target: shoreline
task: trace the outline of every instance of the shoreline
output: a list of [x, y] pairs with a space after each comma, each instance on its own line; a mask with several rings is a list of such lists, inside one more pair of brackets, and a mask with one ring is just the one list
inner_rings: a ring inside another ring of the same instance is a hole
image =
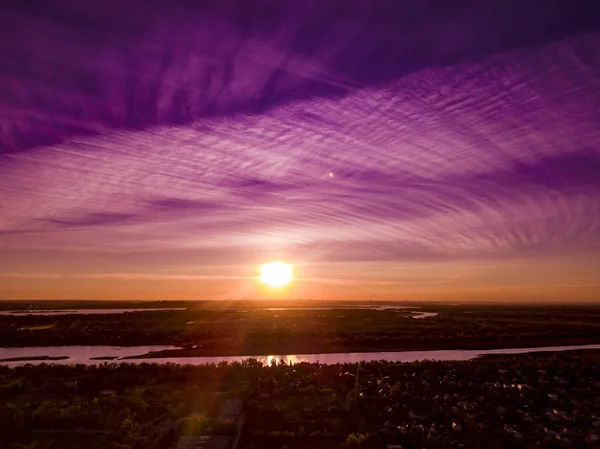
[[[322, 356], [324, 364], [351, 363], [357, 363], [364, 361], [386, 360], [392, 362], [412, 362], [422, 360], [448, 361], [473, 360], [477, 359], [490, 360], [516, 356], [536, 356], [551, 357], [560, 355], [575, 357], [591, 357], [595, 359], [600, 357], [600, 343], [584, 345], [541, 346], [463, 350], [451, 349], [396, 351], [306, 353], [302, 354], [289, 352], [285, 353], [266, 353], [247, 355], [221, 356], [207, 356], [188, 351], [168, 349], [159, 349], [141, 354], [136, 354], [131, 351], [122, 357], [115, 355], [91, 356], [84, 357], [78, 356], [76, 350], [69, 354], [68, 347], [63, 347], [58, 355], [42, 355], [20, 356], [14, 353], [12, 357], [5, 357], [0, 359], [0, 364], [7, 363], [21, 362], [27, 364], [35, 362], [42, 363], [56, 363], [73, 365], [82, 364], [86, 365], [104, 362], [116, 364], [125, 363], [152, 363], [156, 364], [173, 363], [182, 365], [193, 364], [206, 364], [254, 359], [268, 365], [273, 360], [290, 360], [296, 363], [318, 363]], [[104, 347], [113, 350], [122, 349], [117, 347]], [[73, 346], [80, 349], [83, 347]]]
[[291, 348], [274, 350], [248, 351], [213, 351], [201, 349], [171, 349], [148, 352], [144, 354], [119, 358], [121, 360], [176, 358], [213, 357], [264, 357], [270, 355], [285, 355], [289, 354], [298, 355], [329, 354], [386, 353], [393, 353], [441, 351], [474, 351], [505, 350], [550, 347], [580, 346], [600, 344], [599, 340], [573, 340], [558, 342], [533, 342], [529, 344], [485, 345], [466, 347], [419, 347], [387, 348], [383, 347], [377, 348], [356, 348], [351, 350], [344, 348], [321, 348], [312, 351], [307, 349], [301, 350], [297, 348]]
[[0, 363], [3, 362], [9, 362], [32, 361], [46, 361], [65, 360], [71, 358], [68, 356], [26, 356], [22, 357], [14, 357], [4, 358], [0, 359]]
[[[483, 342], [475, 342], [471, 344], [429, 345], [422, 344], [396, 346], [392, 345], [375, 347], [358, 345], [350, 347], [334, 346], [327, 347], [315, 345], [292, 345], [272, 346], [266, 345], [260, 349], [244, 347], [238, 348], [200, 348], [184, 349], [171, 344], [125, 345], [110, 345], [104, 344], [16, 346], [10, 346], [0, 347], [0, 349], [37, 348], [65, 348], [85, 346], [89, 348], [100, 347], [123, 348], [133, 348], [140, 347], [142, 351], [145, 346], [172, 346], [172, 349], [164, 349], [120, 358], [113, 356], [97, 356], [90, 360], [116, 359], [121, 360], [144, 359], [177, 358], [210, 357], [263, 357], [267, 355], [283, 355], [290, 354], [299, 355], [322, 354], [343, 354], [389, 352], [448, 351], [475, 351], [504, 350], [549, 347], [579, 346], [600, 344], [600, 339], [565, 339], [560, 341], [552, 340], [511, 341], [503, 344]], [[51, 357], [49, 356], [35, 356], [39, 357]], [[0, 362], [6, 360], [0, 358]]]
[[516, 357], [530, 356], [539, 357], [543, 356], [548, 357], [552, 357], [558, 355], [570, 357], [587, 356], [585, 357], [593, 356], [596, 358], [600, 358], [600, 349], [588, 348], [583, 348], [581, 349], [575, 349], [551, 351], [535, 351], [517, 354], [485, 354], [479, 357], [479, 360], [490, 361], [507, 356]]

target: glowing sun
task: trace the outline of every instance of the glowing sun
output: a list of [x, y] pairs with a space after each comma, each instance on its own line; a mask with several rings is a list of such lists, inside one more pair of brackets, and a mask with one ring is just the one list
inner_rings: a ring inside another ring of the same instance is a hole
[[281, 287], [288, 284], [292, 279], [292, 265], [279, 261], [275, 261], [259, 266], [260, 275], [259, 280], [263, 283], [272, 287]]

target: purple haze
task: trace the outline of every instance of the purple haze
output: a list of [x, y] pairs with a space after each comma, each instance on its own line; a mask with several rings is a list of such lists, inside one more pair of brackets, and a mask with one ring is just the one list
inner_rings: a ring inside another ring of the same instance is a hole
[[[248, 297], [246, 281], [256, 263], [280, 257], [294, 262], [307, 280], [328, 282], [337, 297], [407, 298], [461, 296], [521, 298], [514, 290], [532, 289], [552, 299], [598, 299], [600, 280], [600, 9], [594, 1], [456, 1], [320, 1], [104, 2], [65, 0], [50, 2], [14, 2], [0, 13], [0, 259], [1, 297], [101, 297], [144, 296], [150, 280], [167, 280], [158, 297], [186, 297], [174, 283], [191, 281], [211, 287], [194, 286], [189, 296]], [[328, 297], [326, 287], [302, 294]], [[105, 280], [130, 283], [112, 290]]]

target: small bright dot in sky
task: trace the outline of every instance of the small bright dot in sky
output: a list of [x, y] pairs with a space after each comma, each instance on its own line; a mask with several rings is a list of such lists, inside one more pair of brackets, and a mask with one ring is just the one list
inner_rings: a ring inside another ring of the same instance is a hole
[[275, 261], [259, 266], [260, 275], [259, 280], [263, 283], [272, 287], [281, 287], [289, 283], [292, 279], [292, 265], [279, 261]]
[[334, 173], [333, 172], [329, 172], [328, 175], [331, 179], [332, 178], [334, 177]]

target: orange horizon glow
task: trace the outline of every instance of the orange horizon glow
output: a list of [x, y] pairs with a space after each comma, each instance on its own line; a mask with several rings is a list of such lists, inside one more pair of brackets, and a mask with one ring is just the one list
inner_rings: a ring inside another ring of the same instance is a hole
[[[0, 276], [0, 300], [38, 300], [42, 299], [65, 300], [184, 300], [275, 299], [440, 301], [589, 302], [600, 301], [600, 284], [596, 276], [594, 260], [573, 263], [573, 259], [565, 258], [558, 261], [456, 261], [451, 264], [440, 262], [356, 262], [340, 263], [306, 262], [295, 264], [298, 270], [291, 282], [276, 288], [261, 282], [256, 276], [257, 264], [211, 267], [181, 267], [170, 272], [151, 270], [144, 272], [128, 272], [121, 267], [120, 272], [85, 272], [72, 269], [53, 272], [12, 272], [7, 269]], [[300, 261], [300, 257], [285, 259]]]

